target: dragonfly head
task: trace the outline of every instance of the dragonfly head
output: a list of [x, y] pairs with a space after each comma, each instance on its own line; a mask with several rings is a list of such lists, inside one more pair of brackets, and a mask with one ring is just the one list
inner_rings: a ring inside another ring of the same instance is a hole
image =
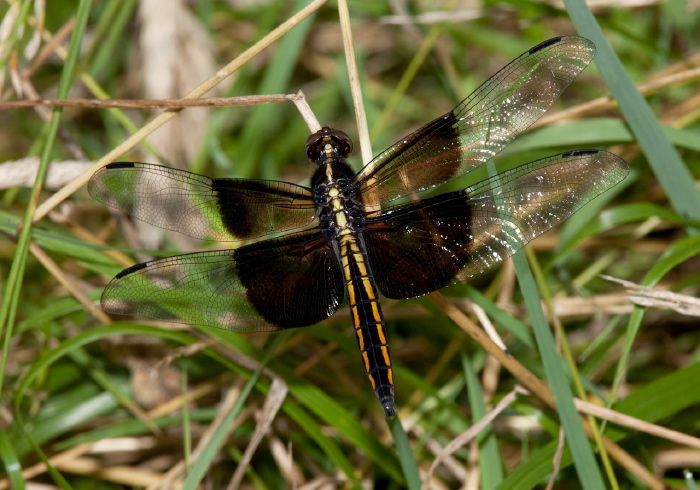
[[305, 151], [307, 158], [313, 162], [320, 163], [327, 160], [323, 155], [336, 156], [345, 159], [351, 154], [353, 147], [352, 140], [345, 132], [328, 127], [323, 127], [318, 132], [314, 133], [307, 138], [305, 145]]

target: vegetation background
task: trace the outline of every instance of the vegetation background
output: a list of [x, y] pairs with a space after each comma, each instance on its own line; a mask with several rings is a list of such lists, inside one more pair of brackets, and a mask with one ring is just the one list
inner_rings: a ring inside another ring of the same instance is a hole
[[[574, 148], [606, 148], [627, 159], [633, 171], [623, 183], [576, 214], [563, 227], [532, 242], [526, 254], [537, 288], [509, 263], [469, 283], [444, 290], [447, 300], [384, 301], [395, 365], [399, 422], [386, 422], [366, 381], [345, 310], [318, 326], [276, 335], [251, 335], [120, 318], [114, 323], [94, 305], [107, 281], [122, 269], [149, 256], [171, 255], [208, 246], [115, 217], [88, 196], [83, 186], [20, 236], [16, 227], [62, 185], [87, 181], [90, 166], [157, 116], [155, 109], [10, 108], [5, 101], [41, 98], [165, 99], [181, 97], [307, 5], [308, 1], [123, 0], [42, 2], [19, 0], [0, 3], [0, 163], [0, 245], [2, 361], [0, 365], [0, 488], [246, 488], [419, 488], [533, 488], [551, 484], [558, 488], [695, 487], [692, 470], [699, 471], [700, 373], [698, 196], [695, 181], [700, 171], [700, 18], [697, 1], [596, 2], [590, 5], [605, 37], [596, 61], [571, 85], [540, 125], [512, 143], [498, 161], [504, 168]], [[582, 3], [470, 1], [348, 1], [354, 45], [374, 153], [450, 108], [513, 58], [549, 37], [596, 31]], [[309, 130], [292, 103], [185, 110], [118, 160], [160, 162], [217, 177], [253, 177], [302, 182], [310, 173], [301, 148]], [[207, 97], [304, 93], [319, 121], [357, 135], [337, 6], [331, 1], [252, 58]], [[591, 443], [562, 445], [562, 426], [568, 437], [583, 437], [582, 421], [570, 414], [572, 389], [560, 379], [568, 379], [577, 397], [677, 432], [650, 434], [625, 419], [593, 426]], [[493, 322], [522, 368], [506, 369], [456, 325], [451, 304], [475, 320]], [[540, 401], [544, 393], [511, 397], [526, 370], [549, 382], [559, 406], [555, 411]], [[600, 278], [601, 273], [658, 290], [632, 295], [622, 285]], [[496, 416], [477, 437], [467, 430], [489, 413]], [[36, 170], [54, 161], [43, 190], [35, 181]], [[542, 340], [551, 327], [561, 358]], [[549, 322], [531, 311], [541, 301]], [[629, 79], [645, 97], [637, 99]], [[506, 410], [490, 412], [500, 401]]]

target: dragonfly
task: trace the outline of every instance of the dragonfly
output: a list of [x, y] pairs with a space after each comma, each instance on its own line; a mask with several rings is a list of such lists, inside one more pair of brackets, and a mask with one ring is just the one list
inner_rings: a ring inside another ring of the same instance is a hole
[[623, 158], [596, 148], [568, 151], [497, 173], [471, 186], [438, 194], [435, 188], [475, 170], [492, 159], [545, 112], [595, 56], [595, 44], [583, 37], [565, 36], [541, 42], [505, 66], [451, 110], [396, 142], [355, 173], [347, 161], [354, 146], [348, 134], [326, 126], [307, 138], [304, 151], [313, 168], [309, 186], [280, 181], [209, 177], [149, 163], [118, 162], [107, 165], [93, 175], [87, 189], [96, 200], [152, 225], [200, 239], [234, 243], [234, 248], [185, 254], [136, 264], [117, 274], [101, 295], [101, 306], [107, 312], [245, 332], [279, 331], [317, 324], [332, 316], [346, 300], [366, 376], [387, 418], [395, 416], [395, 384], [386, 324], [379, 296], [394, 299], [416, 298], [476, 276], [505, 260], [536, 237], [563, 222], [577, 210], [624, 179], [629, 169]]

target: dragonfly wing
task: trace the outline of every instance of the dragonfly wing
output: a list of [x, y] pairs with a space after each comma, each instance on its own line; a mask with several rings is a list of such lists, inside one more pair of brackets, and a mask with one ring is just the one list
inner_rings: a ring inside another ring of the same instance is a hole
[[185, 171], [153, 164], [118, 162], [106, 166], [94, 174], [88, 185], [89, 193], [96, 199], [111, 207], [119, 209], [136, 218], [164, 229], [175, 231], [195, 238], [222, 241], [233, 241], [260, 237], [277, 232], [290, 231], [308, 225], [315, 217], [313, 194], [308, 188], [285, 182], [260, 180], [232, 179], [214, 179]]
[[614, 154], [596, 150], [576, 150], [529, 163], [499, 174], [468, 188], [388, 209], [368, 217], [364, 238], [369, 259], [379, 291], [389, 298], [409, 298], [423, 295], [482, 273], [509, 257], [534, 238], [561, 223], [588, 202], [621, 181], [628, 173], [627, 163]]
[[569, 36], [550, 39], [531, 49], [507, 65], [478, 88], [451, 111], [427, 124], [396, 143], [373, 159], [356, 177], [366, 205], [374, 205], [428, 189], [465, 174], [493, 157], [502, 150], [520, 133], [542, 116], [566, 88], [591, 61], [595, 53], [595, 45], [585, 38]]
[[305, 232], [255, 243], [231, 250], [213, 251], [174, 256], [135, 265], [124, 270], [113, 279], [103, 293], [101, 301], [103, 309], [111, 313], [147, 317], [181, 323], [212, 326], [237, 331], [269, 331], [308, 326], [328, 318], [338, 309], [344, 298], [344, 284], [338, 260], [331, 246], [317, 230]]

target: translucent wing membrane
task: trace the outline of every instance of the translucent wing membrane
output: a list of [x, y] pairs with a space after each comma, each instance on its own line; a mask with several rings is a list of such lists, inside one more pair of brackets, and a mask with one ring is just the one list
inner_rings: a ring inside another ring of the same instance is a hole
[[565, 89], [591, 61], [595, 53], [595, 46], [589, 40], [579, 37], [562, 37], [549, 40], [533, 48], [510, 63], [484, 83], [450, 112], [436, 119], [399, 141], [373, 159], [355, 178], [366, 195], [365, 204], [390, 201], [405, 195], [434, 187], [466, 173], [493, 157], [504, 148], [520, 133], [542, 116]]
[[176, 169], [146, 163], [113, 163], [98, 171], [91, 179], [88, 185], [89, 193], [96, 199], [109, 206], [119, 209], [136, 218], [162, 228], [178, 232], [195, 238], [222, 241], [231, 241], [260, 237], [274, 233], [297, 229], [309, 224], [314, 219], [315, 209], [312, 192], [304, 187], [285, 182], [236, 179], [215, 179]]
[[562, 222], [592, 199], [621, 181], [628, 173], [627, 164], [614, 154], [596, 150], [576, 150], [529, 163], [495, 176], [467, 189], [443, 194], [414, 203], [394, 207], [368, 219], [365, 241], [378, 288], [388, 298], [408, 298], [420, 296], [479, 274], [508, 258], [531, 240]]
[[338, 260], [328, 242], [317, 232], [308, 232], [251, 244], [238, 249], [188, 254], [138, 264], [123, 271], [112, 280], [103, 293], [101, 302], [104, 309], [111, 313], [140, 316], [188, 324], [205, 325], [238, 331], [269, 331], [308, 326], [326, 319], [336, 312], [344, 298], [344, 284]]

